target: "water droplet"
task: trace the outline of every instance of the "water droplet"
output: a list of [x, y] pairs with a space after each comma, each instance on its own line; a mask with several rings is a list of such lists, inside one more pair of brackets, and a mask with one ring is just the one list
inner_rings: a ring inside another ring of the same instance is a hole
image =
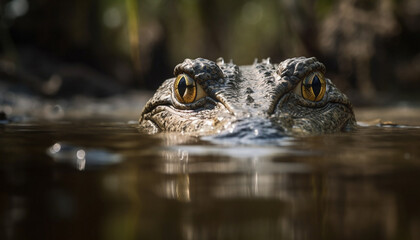
[[76, 154], [77, 158], [80, 159], [84, 159], [86, 155], [85, 151], [81, 149], [82, 150], [78, 150]]
[[60, 151], [61, 149], [61, 145], [59, 143], [55, 143], [51, 148], [50, 146], [50, 153], [54, 154]]

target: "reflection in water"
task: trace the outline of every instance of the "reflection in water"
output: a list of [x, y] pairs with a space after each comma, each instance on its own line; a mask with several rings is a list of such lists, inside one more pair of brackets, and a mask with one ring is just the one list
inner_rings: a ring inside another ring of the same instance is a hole
[[167, 150], [163, 156], [167, 159], [167, 163], [162, 164], [162, 171], [167, 174], [172, 174], [176, 173], [177, 175], [176, 179], [165, 182], [163, 188], [162, 186], [163, 191], [162, 192], [165, 197], [185, 202], [189, 202], [191, 200], [190, 195], [190, 188], [188, 163], [189, 153], [184, 150], [179, 149], [175, 152], [168, 152]]
[[86, 150], [69, 144], [61, 143], [56, 143], [49, 148], [48, 147], [47, 154], [50, 155], [57, 163], [65, 163], [73, 165], [76, 169], [81, 170], [85, 170], [86, 166], [92, 167], [96, 167], [116, 164], [122, 161], [121, 155], [110, 153], [109, 151], [98, 149], [90, 149]]
[[[288, 174], [296, 174], [309, 173], [311, 169], [310, 166], [304, 163], [292, 162], [273, 162], [272, 157], [286, 156], [290, 157], [294, 155], [303, 156], [307, 154], [301, 152], [297, 152], [283, 150], [270, 147], [254, 147], [240, 146], [227, 148], [214, 146], [196, 146], [188, 145], [168, 148], [162, 153], [165, 160], [162, 164], [160, 170], [166, 174], [178, 176], [165, 183], [163, 194], [167, 197], [173, 199], [177, 199], [182, 201], [191, 200], [190, 191], [190, 174], [215, 174], [234, 175], [233, 179], [222, 179], [212, 184], [213, 189], [208, 194], [216, 198], [244, 198], [251, 197], [278, 198], [287, 197], [285, 193], [281, 191], [281, 187], [286, 183]], [[212, 156], [212, 160], [188, 162], [189, 156], [196, 158]], [[218, 161], [224, 158], [228, 159], [223, 161]], [[182, 197], [187, 195], [187, 199]]]
[[[268, 147], [258, 147], [240, 146], [227, 148], [214, 146], [200, 146], [186, 145], [175, 147], [168, 147], [163, 153], [162, 171], [172, 177], [163, 183], [161, 194], [166, 198], [188, 203], [198, 206], [199, 215], [188, 215], [180, 219], [180, 224], [183, 239], [212, 239], [229, 236], [244, 239], [253, 239], [285, 237], [289, 238], [295, 235], [296, 226], [292, 219], [284, 217], [265, 216], [269, 212], [278, 213], [302, 200], [301, 196], [293, 194], [291, 190], [294, 180], [290, 175], [299, 174], [308, 174], [311, 169], [306, 163], [286, 162], [272, 162], [278, 156], [305, 156], [302, 152], [287, 151]], [[254, 207], [258, 209], [250, 209]]]
[[76, 163], [77, 169], [82, 170], [84, 170], [86, 166], [86, 157], [85, 159], [86, 154], [84, 150], [82, 149], [81, 149], [77, 151], [76, 154], [77, 159]]
[[[383, 129], [377, 128], [373, 132], [363, 131], [354, 134], [322, 137], [304, 138], [286, 144], [287, 148], [256, 146], [235, 146], [189, 145], [185, 142], [180, 146], [170, 146], [161, 151], [163, 157], [159, 170], [169, 175], [160, 192], [164, 197], [182, 202], [189, 202], [194, 211], [199, 211], [201, 216], [195, 215], [180, 219], [184, 237], [188, 239], [213, 239], [219, 236], [252, 239], [258, 238], [317, 239], [331, 238], [358, 239], [392, 238], [401, 236], [405, 239], [416, 239], [420, 231], [414, 221], [408, 225], [401, 225], [400, 219], [406, 217], [406, 209], [413, 208], [417, 210], [417, 206], [407, 206], [405, 196], [419, 200], [419, 196], [411, 194], [410, 188], [417, 185], [415, 177], [406, 173], [407, 167], [418, 174], [417, 163], [406, 157], [415, 155], [418, 160], [419, 153], [412, 141], [420, 138], [420, 132], [412, 132], [402, 140], [399, 130], [395, 129], [378, 134]], [[394, 133], [403, 142], [395, 142]], [[235, 210], [246, 211], [245, 216]], [[420, 216], [416, 210], [416, 219]], [[409, 234], [401, 233], [408, 230]], [[189, 193], [184, 195], [178, 193]]]
[[1, 172], [0, 239], [61, 239], [70, 236], [74, 239], [418, 239], [420, 235], [420, 197], [418, 193], [420, 170], [420, 150], [418, 146], [420, 135], [419, 129], [365, 127], [351, 133], [311, 137], [286, 139], [279, 145], [218, 145], [193, 137], [165, 134], [150, 136], [139, 134], [135, 127], [124, 124], [63, 124], [54, 125], [8, 124], [0, 128]]

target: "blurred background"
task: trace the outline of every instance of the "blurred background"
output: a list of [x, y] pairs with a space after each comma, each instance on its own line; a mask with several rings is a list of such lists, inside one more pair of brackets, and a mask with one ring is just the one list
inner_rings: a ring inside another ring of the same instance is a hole
[[226, 60], [232, 59], [237, 64], [252, 64], [255, 58], [270, 58], [274, 63], [295, 56], [315, 56], [327, 66], [327, 74], [356, 104], [386, 103], [390, 95], [405, 99], [416, 98], [420, 84], [420, 0], [321, 0], [317, 1], [273, 0], [248, 1], [242, 0], [82, 0], [65, 1], [45, 0], [0, 0], [0, 86], [3, 91], [16, 91], [48, 98], [66, 98], [78, 95], [94, 97], [105, 97], [141, 89], [154, 90], [167, 78], [171, 77], [174, 66], [187, 58], [203, 57], [214, 60], [221, 56]]

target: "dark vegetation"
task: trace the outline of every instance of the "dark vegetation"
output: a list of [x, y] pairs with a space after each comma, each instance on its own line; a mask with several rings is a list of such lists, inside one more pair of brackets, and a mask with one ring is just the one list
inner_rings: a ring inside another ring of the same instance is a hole
[[88, 0], [59, 1], [53, 0], [1, 0], [0, 5], [0, 83], [14, 84], [15, 88], [51, 97], [64, 97], [80, 94], [95, 96], [106, 96], [132, 89], [154, 89], [165, 79], [172, 76], [173, 67], [185, 58], [203, 57], [213, 60], [221, 56], [238, 64], [251, 64], [255, 58], [270, 58], [274, 63], [290, 57], [303, 55], [316, 57], [326, 64], [329, 77], [347, 93], [355, 99], [371, 100], [383, 93], [415, 94], [420, 86], [420, 2], [416, 0], [339, 0], [300, 1], [286, 0], [277, 1], [267, 0], [255, 1], [195, 0]]

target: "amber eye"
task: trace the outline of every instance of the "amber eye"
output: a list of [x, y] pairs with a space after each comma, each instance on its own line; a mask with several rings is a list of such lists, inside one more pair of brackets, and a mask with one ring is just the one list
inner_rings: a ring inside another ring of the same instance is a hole
[[174, 88], [176, 97], [178, 101], [185, 104], [192, 103], [197, 100], [207, 95], [205, 93], [201, 86], [197, 84], [195, 80], [185, 74], [181, 74], [179, 75], [178, 75], [174, 83]]
[[311, 101], [315, 101], [316, 102], [322, 100], [325, 94], [326, 90], [326, 83], [324, 77], [321, 73], [317, 72], [309, 74], [302, 82], [301, 85], [301, 96], [306, 99]]

